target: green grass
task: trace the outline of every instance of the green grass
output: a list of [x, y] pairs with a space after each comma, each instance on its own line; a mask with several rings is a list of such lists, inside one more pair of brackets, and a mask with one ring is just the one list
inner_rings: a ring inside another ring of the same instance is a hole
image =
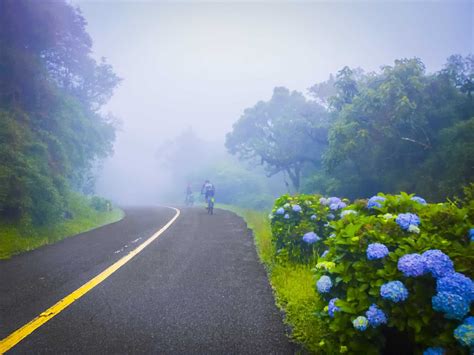
[[259, 211], [245, 209], [233, 206], [223, 205], [216, 206], [231, 211], [242, 217], [253, 231], [257, 251], [261, 261], [266, 267], [271, 285], [273, 289], [277, 306], [285, 312], [285, 321], [292, 329], [291, 338], [296, 342], [304, 346], [307, 351], [316, 353], [320, 342], [329, 334], [324, 325], [313, 314], [320, 299], [315, 289], [313, 276], [310, 266], [293, 264], [275, 258], [275, 252], [271, 237], [271, 230], [267, 213]]
[[4, 221], [0, 221], [0, 259], [7, 259], [14, 255], [27, 251], [32, 250], [47, 244], [52, 244], [67, 237], [91, 230], [120, 220], [124, 217], [124, 212], [118, 208], [114, 208], [110, 211], [98, 212], [90, 206], [89, 199], [77, 195], [72, 197], [69, 203], [73, 218], [61, 221], [53, 225], [34, 227], [28, 224], [14, 223]]

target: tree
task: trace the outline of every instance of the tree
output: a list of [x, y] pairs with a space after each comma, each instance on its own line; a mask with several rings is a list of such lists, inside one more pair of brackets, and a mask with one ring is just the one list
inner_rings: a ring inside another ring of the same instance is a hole
[[266, 170], [269, 177], [280, 172], [287, 173], [295, 190], [299, 191], [302, 170], [305, 164], [311, 163], [317, 166], [321, 163], [321, 155], [327, 143], [327, 137], [328, 117], [323, 107], [315, 102], [307, 101], [303, 95], [295, 91], [291, 92], [282, 86], [274, 89], [272, 99], [268, 102], [259, 102], [252, 108], [246, 109], [238, 121], [234, 124], [232, 132], [228, 133], [226, 137], [226, 147], [231, 154], [235, 154], [245, 160], [259, 160]]

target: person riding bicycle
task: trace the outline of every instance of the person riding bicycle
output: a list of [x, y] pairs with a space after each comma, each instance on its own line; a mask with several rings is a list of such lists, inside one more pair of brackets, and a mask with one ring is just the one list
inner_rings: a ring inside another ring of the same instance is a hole
[[191, 206], [193, 205], [194, 199], [192, 191], [191, 183], [188, 183], [187, 185], [186, 192], [186, 196], [185, 201], [186, 205]]
[[205, 201], [208, 202], [208, 199], [214, 197], [215, 193], [215, 188], [213, 184], [208, 180], [205, 180], [205, 181], [202, 187], [201, 192], [205, 197]]

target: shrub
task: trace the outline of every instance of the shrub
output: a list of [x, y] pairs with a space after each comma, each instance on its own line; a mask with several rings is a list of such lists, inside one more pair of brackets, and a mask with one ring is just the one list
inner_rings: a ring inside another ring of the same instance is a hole
[[[278, 254], [295, 263], [309, 263], [314, 266], [314, 287], [318, 293], [313, 316], [330, 331], [314, 350], [324, 353], [380, 353], [387, 343], [408, 344], [412, 352], [420, 353], [429, 349], [442, 349], [449, 353], [469, 353], [469, 347], [465, 344], [472, 344], [472, 326], [466, 321], [474, 295], [472, 276], [474, 256], [474, 245], [471, 241], [470, 232], [474, 224], [474, 207], [471, 186], [466, 192], [467, 197], [465, 201], [456, 200], [438, 204], [429, 204], [420, 197], [406, 194], [394, 195], [381, 194], [368, 200], [358, 200], [346, 207], [348, 200], [327, 199], [311, 195], [283, 196], [276, 201], [271, 217], [273, 240]], [[317, 241], [312, 234], [307, 233], [316, 233]]]

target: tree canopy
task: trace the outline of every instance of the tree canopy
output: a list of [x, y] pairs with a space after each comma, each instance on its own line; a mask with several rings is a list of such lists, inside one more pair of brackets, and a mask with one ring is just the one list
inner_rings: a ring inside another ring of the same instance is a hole
[[31, 219], [37, 223], [44, 223], [60, 216], [65, 209], [65, 197], [70, 188], [81, 189], [90, 170], [95, 162], [111, 153], [115, 133], [113, 121], [99, 110], [108, 101], [120, 80], [104, 59], [97, 63], [91, 56], [92, 41], [86, 30], [86, 21], [78, 10], [65, 1], [45, 2], [29, 0], [6, 0], [0, 2], [0, 204], [0, 216]]

